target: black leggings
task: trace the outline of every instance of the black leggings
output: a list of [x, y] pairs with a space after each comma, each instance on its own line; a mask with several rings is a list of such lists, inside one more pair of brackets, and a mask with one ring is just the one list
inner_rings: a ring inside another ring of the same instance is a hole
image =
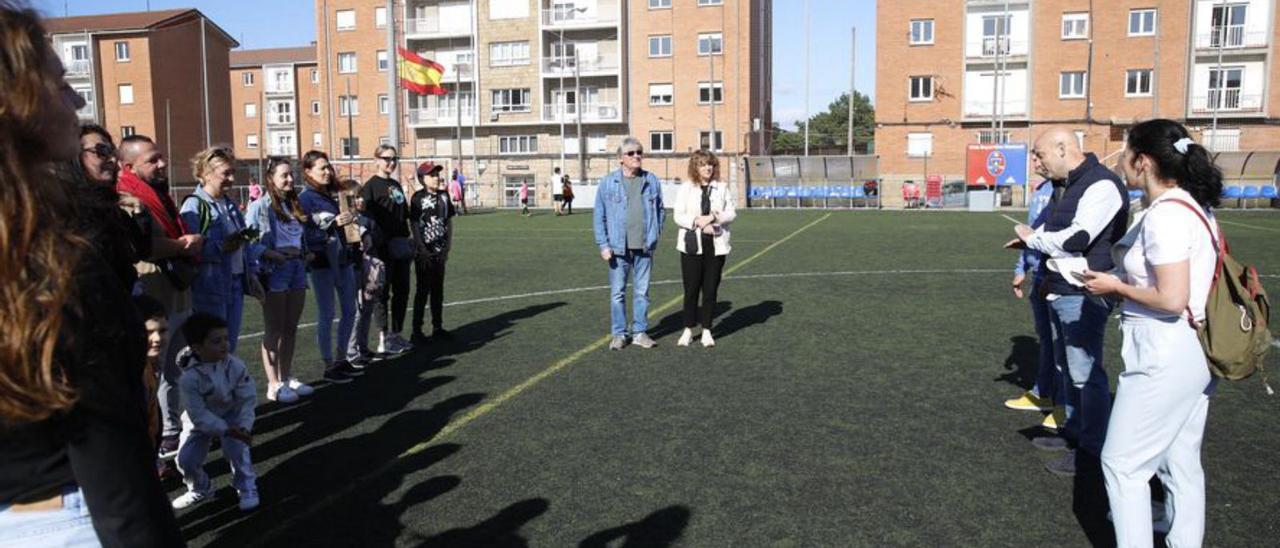
[[401, 333], [407, 308], [410, 282], [410, 270], [412, 259], [397, 260], [393, 259], [387, 261], [387, 283], [373, 312], [374, 324], [384, 333]]
[[[711, 253], [701, 255], [681, 253], [681, 267], [684, 291], [683, 321], [684, 327], [691, 328], [700, 323], [704, 329], [710, 329], [717, 297], [718, 288], [727, 256], [723, 255], [717, 256]], [[702, 301], [700, 308], [698, 301], [700, 292]]]
[[444, 255], [429, 255], [423, 252], [415, 260], [416, 288], [414, 299], [412, 322], [415, 334], [421, 332], [424, 320], [424, 309], [429, 298], [431, 313], [431, 323], [433, 330], [442, 329], [443, 286], [445, 274], [445, 266], [446, 260]]

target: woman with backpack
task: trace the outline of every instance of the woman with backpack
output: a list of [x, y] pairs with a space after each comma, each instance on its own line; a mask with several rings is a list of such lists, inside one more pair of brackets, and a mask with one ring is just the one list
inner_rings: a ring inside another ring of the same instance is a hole
[[1118, 267], [1114, 274], [1086, 272], [1082, 277], [1090, 294], [1123, 298], [1121, 325], [1125, 371], [1121, 372], [1101, 460], [1119, 547], [1152, 546], [1153, 532], [1149, 479], [1158, 473], [1167, 493], [1166, 516], [1173, 517], [1167, 536], [1168, 546], [1200, 546], [1204, 535], [1205, 489], [1200, 453], [1209, 400], [1216, 386], [1195, 328], [1205, 318], [1206, 303], [1214, 277], [1220, 236], [1212, 212], [1222, 191], [1222, 176], [1206, 149], [1193, 141], [1183, 125], [1159, 118], [1131, 127], [1121, 165], [1129, 188], [1145, 190], [1147, 207], [1113, 249]]

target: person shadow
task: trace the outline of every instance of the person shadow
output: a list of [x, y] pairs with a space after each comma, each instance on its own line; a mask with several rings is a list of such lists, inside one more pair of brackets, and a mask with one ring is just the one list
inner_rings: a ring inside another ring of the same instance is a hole
[[[772, 317], [781, 315], [783, 308], [783, 302], [775, 300], [767, 300], [742, 308], [734, 309], [732, 301], [718, 301], [713, 312], [712, 332], [716, 339], [720, 340], [746, 328], [765, 323]], [[656, 339], [660, 337], [677, 333], [683, 329], [683, 311], [678, 311], [664, 317], [655, 328], [650, 329], [650, 336]]]
[[1011, 346], [1010, 352], [1004, 362], [1003, 367], [1006, 372], [993, 380], [997, 382], [1005, 382], [1019, 387], [1025, 390], [1030, 388], [1034, 385], [1039, 366], [1039, 354], [1040, 344], [1037, 338], [1024, 335], [1018, 335], [1010, 338]]
[[463, 548], [478, 547], [513, 548], [530, 546], [528, 540], [520, 536], [520, 529], [547, 511], [550, 505], [548, 500], [540, 497], [523, 500], [507, 506], [491, 517], [471, 527], [452, 529], [427, 537], [417, 537], [412, 545], [424, 547], [456, 547]]
[[679, 540], [688, 524], [691, 514], [690, 508], [680, 505], [672, 505], [658, 510], [638, 521], [628, 523], [592, 534], [579, 543], [579, 548], [606, 548], [619, 539], [625, 539], [621, 546], [625, 548], [646, 547], [664, 547], [671, 546]]

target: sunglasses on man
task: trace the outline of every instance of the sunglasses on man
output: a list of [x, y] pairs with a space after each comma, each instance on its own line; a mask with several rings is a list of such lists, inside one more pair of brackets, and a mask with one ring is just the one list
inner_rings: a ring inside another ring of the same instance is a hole
[[630, 150], [624, 152], [624, 155], [630, 157], [643, 156], [644, 152], [641, 150]]
[[397, 156], [379, 156], [379, 159], [389, 163], [397, 163], [401, 158]]
[[113, 158], [116, 153], [115, 147], [106, 143], [99, 143], [91, 147], [82, 149], [83, 152], [88, 152], [92, 153], [100, 159], [105, 160]]

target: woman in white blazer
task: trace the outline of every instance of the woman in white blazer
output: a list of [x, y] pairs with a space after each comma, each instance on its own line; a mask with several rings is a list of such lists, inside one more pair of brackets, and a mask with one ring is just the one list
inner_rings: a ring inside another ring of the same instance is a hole
[[[679, 228], [676, 246], [681, 255], [681, 266], [684, 291], [683, 323], [685, 328], [678, 342], [678, 346], [688, 346], [693, 339], [693, 328], [698, 324], [702, 325], [701, 342], [705, 348], [715, 345], [710, 328], [719, 285], [727, 256], [730, 252], [730, 225], [736, 216], [733, 194], [726, 183], [720, 182], [720, 168], [718, 159], [709, 151], [699, 150], [691, 157], [688, 169], [690, 182], [679, 186], [674, 208], [674, 219]], [[699, 307], [699, 294], [702, 299]]]

